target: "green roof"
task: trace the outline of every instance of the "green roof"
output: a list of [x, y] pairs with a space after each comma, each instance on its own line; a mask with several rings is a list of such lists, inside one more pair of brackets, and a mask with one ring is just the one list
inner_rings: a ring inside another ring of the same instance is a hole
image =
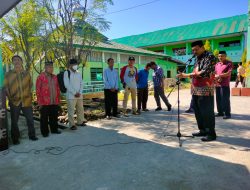
[[205, 38], [209, 38], [213, 37], [218, 36], [230, 35], [247, 31], [247, 14], [230, 17], [213, 20], [202, 22], [181, 26], [169, 28], [167, 29], [136, 35], [115, 39], [113, 41], [124, 44], [136, 47], [143, 47], [178, 42]]

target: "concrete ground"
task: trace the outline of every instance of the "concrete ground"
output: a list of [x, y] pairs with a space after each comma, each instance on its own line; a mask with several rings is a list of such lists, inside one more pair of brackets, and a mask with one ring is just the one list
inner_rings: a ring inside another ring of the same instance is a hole
[[[153, 97], [149, 97], [149, 106], [150, 111], [139, 116], [109, 120], [101, 120], [89, 123], [88, 127], [80, 128], [76, 131], [65, 130], [61, 135], [52, 135], [48, 138], [41, 138], [36, 142], [31, 142], [24, 137], [19, 146], [12, 146], [8, 154], [0, 153], [0, 190], [7, 190], [133, 190], [211, 190], [250, 190], [250, 97], [231, 97], [232, 119], [228, 120], [216, 118], [217, 141], [207, 143], [201, 142], [199, 138], [181, 138], [183, 147], [179, 147], [178, 138], [166, 136], [177, 134], [177, 93], [173, 92], [169, 99], [174, 107], [172, 112], [163, 111], [159, 112], [153, 111], [156, 106]], [[189, 90], [181, 90], [181, 131], [182, 135], [188, 135], [197, 130], [196, 122], [193, 114], [187, 114], [183, 112], [188, 106], [191, 98]], [[27, 152], [25, 153], [16, 153], [12, 151]], [[26, 136], [25, 130], [22, 136]]]

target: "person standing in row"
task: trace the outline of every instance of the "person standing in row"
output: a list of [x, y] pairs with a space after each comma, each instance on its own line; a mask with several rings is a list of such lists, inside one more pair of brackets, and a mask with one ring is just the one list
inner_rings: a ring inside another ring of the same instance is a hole
[[[109, 67], [104, 70], [104, 87], [105, 105], [105, 109], [106, 117], [107, 119], [111, 119], [111, 115], [114, 117], [119, 117], [117, 110], [118, 110], [118, 73], [116, 69], [114, 69], [114, 60], [111, 58], [110, 57], [107, 61]], [[112, 115], [111, 112], [111, 108], [112, 110]]]
[[204, 46], [202, 41], [196, 41], [191, 44], [192, 50], [196, 58], [194, 69], [192, 73], [181, 73], [176, 76], [180, 78], [185, 78], [192, 77], [192, 96], [194, 103], [194, 107], [195, 115], [198, 126], [199, 132], [191, 134], [196, 137], [205, 136], [200, 139], [203, 141], [211, 141], [216, 140], [215, 124], [214, 105], [214, 76], [216, 60], [215, 56], [205, 50]]
[[160, 98], [161, 98], [167, 107], [169, 112], [170, 111], [171, 111], [172, 106], [169, 102], [165, 94], [164, 89], [164, 81], [165, 77], [164, 74], [163, 69], [154, 62], [151, 62], [150, 64], [153, 71], [153, 75], [154, 91], [154, 97], [157, 105], [157, 109], [156, 107], [155, 111], [159, 111], [162, 110]]
[[143, 111], [150, 111], [147, 109], [148, 91], [148, 81], [149, 71], [151, 67], [151, 65], [149, 62], [145, 67], [145, 68], [139, 71], [138, 74], [137, 91], [137, 112], [140, 113], [141, 113], [141, 107]]
[[230, 95], [230, 84], [231, 74], [233, 67], [233, 66], [232, 62], [227, 60], [227, 55], [225, 51], [220, 51], [218, 57], [218, 58], [220, 62], [217, 63], [215, 67], [215, 71], [216, 91], [216, 99], [218, 115], [217, 113], [216, 117], [224, 116], [223, 119], [230, 119], [231, 117]]
[[237, 89], [239, 82], [241, 82], [242, 87], [245, 87], [245, 69], [242, 65], [242, 63], [240, 63], [238, 64], [237, 73], [235, 86]]
[[40, 127], [41, 133], [43, 137], [47, 137], [49, 136], [49, 132], [48, 123], [50, 127], [50, 132], [53, 134], [58, 134], [62, 133], [58, 130], [58, 113], [59, 109], [58, 105], [60, 102], [60, 91], [58, 83], [57, 76], [53, 74], [53, 62], [45, 62], [45, 71], [40, 74], [37, 79], [36, 84], [36, 92], [38, 105], [40, 106]]
[[125, 90], [123, 104], [123, 110], [124, 116], [128, 116], [127, 113], [127, 104], [129, 95], [131, 92], [132, 104], [132, 114], [137, 115], [138, 115], [138, 113], [136, 107], [136, 102], [137, 84], [138, 75], [137, 72], [137, 68], [134, 66], [135, 62], [135, 58], [133, 57], [129, 57], [128, 61], [128, 65], [124, 66], [121, 71], [120, 78], [122, 83]]
[[[64, 74], [64, 84], [67, 90], [66, 94], [67, 104], [68, 113], [68, 117], [70, 128], [71, 130], [75, 130], [77, 129], [76, 125], [79, 126], [86, 126], [87, 121], [84, 116], [83, 99], [82, 95], [83, 83], [81, 73], [78, 72], [78, 64], [76, 59], [70, 59], [69, 64], [69, 70], [65, 71]], [[76, 107], [77, 120], [77, 124], [75, 124], [74, 117], [75, 109]]]
[[6, 75], [4, 81], [4, 86], [9, 102], [11, 117], [11, 136], [12, 140], [15, 145], [20, 143], [19, 139], [20, 137], [20, 132], [18, 126], [18, 122], [21, 109], [26, 119], [27, 124], [28, 128], [28, 135], [30, 140], [35, 141], [39, 139], [36, 136], [34, 125], [32, 105], [32, 79], [29, 72], [24, 70], [23, 67], [23, 62], [21, 57], [17, 55], [16, 55], [12, 57], [12, 62], [14, 65], [14, 70], [9, 71]]

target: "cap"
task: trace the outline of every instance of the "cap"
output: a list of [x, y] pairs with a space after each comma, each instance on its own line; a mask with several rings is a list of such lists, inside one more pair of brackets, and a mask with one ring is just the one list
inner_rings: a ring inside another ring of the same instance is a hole
[[128, 60], [134, 60], [136, 59], [132, 56], [130, 56]]

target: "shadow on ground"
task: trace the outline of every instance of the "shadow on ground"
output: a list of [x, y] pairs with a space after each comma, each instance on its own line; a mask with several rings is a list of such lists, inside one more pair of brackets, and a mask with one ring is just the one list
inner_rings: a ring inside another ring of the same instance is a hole
[[[117, 131], [91, 127], [86, 127], [73, 132], [67, 131], [60, 135], [52, 135], [48, 138], [42, 138], [36, 142], [31, 142], [27, 140], [23, 140], [21, 145], [16, 146], [12, 146], [11, 149], [17, 151], [26, 151], [32, 149], [38, 149], [42, 150], [46, 147], [51, 147], [60, 146], [62, 150], [52, 150], [50, 155], [45, 150], [36, 155], [34, 151], [27, 154], [17, 154], [11, 151], [6, 155], [0, 154], [0, 179], [1, 189], [8, 190], [16, 190], [29, 189], [42, 190], [46, 189], [51, 190], [96, 190], [166, 190], [164, 189], [173, 190], [179, 189], [188, 190], [212, 189], [216, 190], [231, 189], [237, 190], [250, 188], [249, 173], [246, 167], [242, 165], [225, 162], [220, 160], [205, 156], [198, 155], [179, 148], [174, 148], [117, 133]], [[106, 146], [94, 147], [89, 145], [100, 145], [107, 144]], [[64, 150], [73, 145], [78, 145], [71, 148], [64, 152]], [[117, 144], [109, 145], [117, 142], [129, 144]], [[51, 155], [61, 153], [60, 155]]]

